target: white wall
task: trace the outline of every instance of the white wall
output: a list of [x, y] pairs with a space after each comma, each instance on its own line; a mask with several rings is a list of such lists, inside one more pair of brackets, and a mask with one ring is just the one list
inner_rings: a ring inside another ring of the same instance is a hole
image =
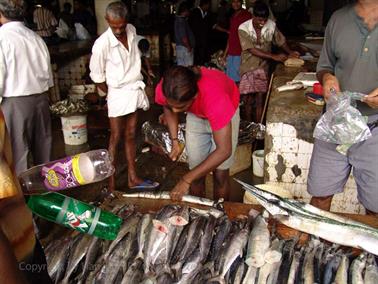
[[114, 2], [114, 0], [95, 0], [95, 12], [97, 23], [97, 31], [98, 35], [102, 34], [108, 27], [108, 25], [104, 17], [105, 17], [105, 10], [108, 4], [112, 2]]

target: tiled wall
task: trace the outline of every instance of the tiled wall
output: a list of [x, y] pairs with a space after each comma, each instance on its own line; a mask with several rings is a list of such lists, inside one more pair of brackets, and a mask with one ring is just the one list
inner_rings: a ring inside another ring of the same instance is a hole
[[68, 92], [71, 86], [76, 85], [81, 85], [85, 84], [85, 80], [84, 76], [89, 71], [87, 71], [90, 55], [85, 55], [71, 61], [62, 67], [57, 70], [58, 82], [59, 87], [61, 92]]
[[[307, 193], [307, 179], [312, 151], [313, 149], [313, 144], [298, 138], [297, 137], [297, 131], [292, 125], [281, 123], [267, 123], [265, 146], [265, 182], [279, 185], [287, 189], [292, 193], [294, 197], [302, 200], [308, 202], [311, 196]], [[346, 185], [343, 193], [334, 196], [331, 210], [337, 212], [364, 214], [364, 207], [358, 202], [357, 197], [356, 185], [352, 175], [351, 175]]]

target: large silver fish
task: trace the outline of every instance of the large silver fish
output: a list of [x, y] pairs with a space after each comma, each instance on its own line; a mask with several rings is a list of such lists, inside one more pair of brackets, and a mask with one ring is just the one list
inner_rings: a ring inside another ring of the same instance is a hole
[[369, 284], [378, 283], [378, 269], [374, 256], [370, 254], [371, 255], [368, 255], [366, 267], [365, 272], [364, 280], [365, 284]]
[[[336, 274], [334, 282], [336, 284], [347, 284], [348, 282], [348, 273], [349, 263], [349, 259], [346, 255], [342, 255], [341, 261], [337, 271]], [[377, 283], [378, 283], [378, 282], [374, 282]]]
[[350, 275], [351, 283], [354, 284], [364, 284], [363, 273], [366, 263], [366, 254], [363, 253], [360, 255], [354, 260], [353, 261], [350, 268]]
[[253, 227], [249, 237], [248, 244], [247, 252], [245, 261], [248, 266], [253, 266], [258, 268], [264, 265], [265, 261], [265, 254], [268, 250], [270, 245], [270, 233], [265, 220], [262, 215], [256, 215], [255, 211], [251, 211], [250, 214], [255, 214], [254, 218]]
[[248, 192], [254, 195], [261, 205], [276, 219], [282, 223], [290, 227], [319, 237], [334, 243], [359, 248], [374, 254], [378, 256], [378, 230], [369, 226], [337, 215], [329, 212], [318, 209], [306, 203], [290, 199], [282, 198], [274, 194], [258, 188], [236, 179]]
[[[137, 198], [156, 199], [171, 200], [170, 194], [171, 193], [167, 191], [163, 191], [161, 192], [156, 192], [158, 193], [151, 192], [147, 192], [133, 193], [123, 194], [123, 197], [132, 198]], [[188, 195], [184, 195], [182, 199], [183, 202], [187, 202], [190, 203], [203, 205], [208, 206], [215, 206], [219, 203], [224, 201], [222, 200], [216, 201], [208, 199], [195, 196]]]

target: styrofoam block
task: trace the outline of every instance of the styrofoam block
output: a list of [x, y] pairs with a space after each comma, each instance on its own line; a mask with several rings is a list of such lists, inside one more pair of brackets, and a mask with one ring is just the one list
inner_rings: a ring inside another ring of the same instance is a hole
[[[274, 167], [270, 166], [267, 169], [267, 171], [269, 179], [266, 180], [272, 182], [277, 182], [278, 178], [276, 169]], [[267, 178], [266, 176], [265, 178]]]
[[285, 162], [286, 167], [290, 168], [298, 164], [298, 158], [296, 153], [286, 153], [282, 154], [284, 159], [284, 164]]
[[272, 140], [272, 148], [271, 150], [276, 152], [281, 153], [282, 149], [282, 137], [278, 136], [274, 137], [273, 135]]
[[291, 169], [292, 168], [286, 168], [286, 169], [285, 173], [282, 176], [282, 181], [284, 182], [293, 183], [295, 182], [295, 178], [296, 178], [294, 174]]
[[302, 184], [307, 184], [308, 175], [309, 171], [305, 169], [301, 169], [301, 175], [297, 177], [296, 176], [295, 183]]
[[312, 152], [313, 146], [313, 144], [303, 140], [299, 139], [298, 142], [298, 153], [309, 154], [313, 153]]
[[274, 137], [278, 136], [282, 136], [282, 131], [283, 123], [269, 123], [268, 122], [266, 131], [267, 135], [272, 135]]
[[276, 152], [272, 152], [268, 153], [265, 157], [265, 161], [268, 165], [269, 166], [274, 166], [278, 164], [278, 153]]
[[282, 140], [282, 146], [281, 151], [285, 153], [298, 153], [298, 139], [289, 137], [283, 137]]
[[353, 176], [351, 175], [350, 175], [345, 186], [349, 188], [353, 188], [356, 189], [357, 187], [356, 182]]
[[297, 164], [299, 168], [304, 169], [309, 169], [311, 157], [311, 155], [307, 154], [298, 153], [297, 158]]
[[297, 132], [294, 126], [287, 124], [283, 124], [282, 131], [282, 135], [283, 137], [287, 137], [296, 138], [297, 136]]

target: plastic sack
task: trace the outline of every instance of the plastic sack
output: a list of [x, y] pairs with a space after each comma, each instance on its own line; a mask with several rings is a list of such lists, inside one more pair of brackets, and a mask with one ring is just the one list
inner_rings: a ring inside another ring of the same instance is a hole
[[327, 103], [327, 109], [316, 125], [313, 136], [318, 139], [323, 141], [341, 145], [347, 144], [351, 145], [365, 140], [371, 137], [371, 132], [367, 124], [367, 118], [362, 116], [361, 112], [356, 107], [356, 100], [361, 100], [365, 95], [360, 93], [350, 92], [340, 92], [336, 95], [332, 95]]
[[89, 33], [85, 27], [82, 24], [78, 23], [74, 23], [75, 27], [77, 39], [82, 40], [86, 40], [91, 38], [90, 34]]
[[[166, 154], [170, 154], [172, 147], [172, 141], [170, 138], [169, 132], [167, 127], [161, 124], [157, 123], [153, 123], [147, 120], [142, 126], [142, 134], [146, 143], [150, 144], [159, 148]], [[185, 124], [179, 124], [178, 131], [178, 137], [180, 145], [185, 146], [185, 136], [184, 134]], [[180, 162], [187, 162], [187, 155], [185, 147], [177, 161]]]

